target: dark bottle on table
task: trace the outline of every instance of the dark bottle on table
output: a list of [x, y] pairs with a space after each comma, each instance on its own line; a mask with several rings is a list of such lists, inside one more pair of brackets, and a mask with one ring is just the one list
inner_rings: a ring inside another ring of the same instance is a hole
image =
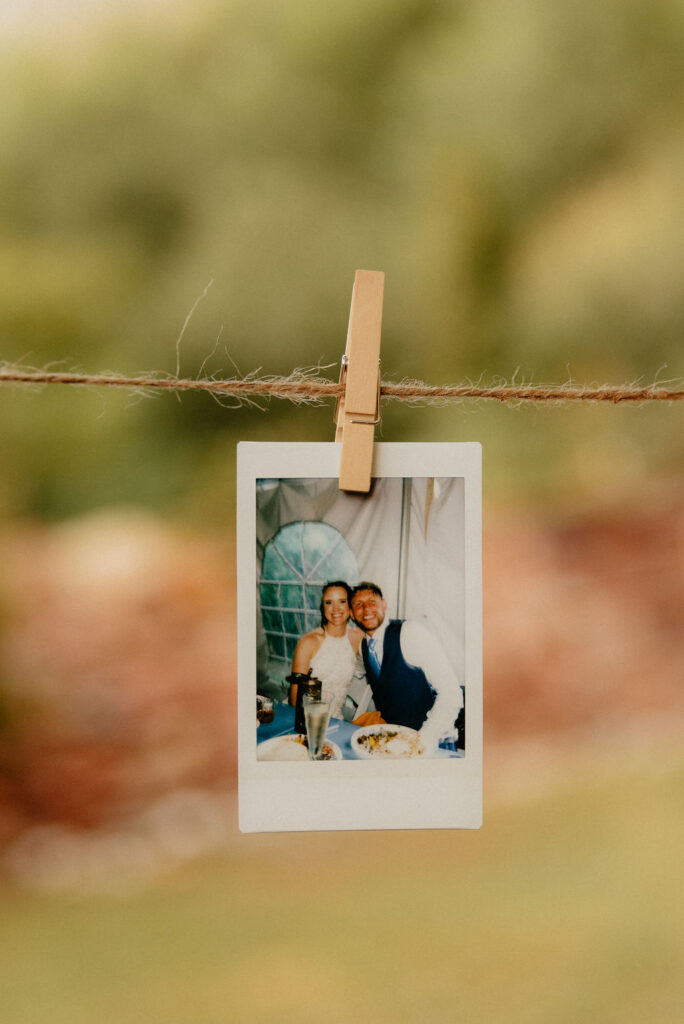
[[306, 729], [303, 702], [303, 698], [305, 694], [315, 697], [316, 699], [320, 699], [322, 694], [322, 682], [309, 674], [311, 673], [292, 673], [287, 679], [288, 684], [297, 686], [297, 692], [295, 708], [295, 717], [294, 728], [295, 732], [306, 735]]

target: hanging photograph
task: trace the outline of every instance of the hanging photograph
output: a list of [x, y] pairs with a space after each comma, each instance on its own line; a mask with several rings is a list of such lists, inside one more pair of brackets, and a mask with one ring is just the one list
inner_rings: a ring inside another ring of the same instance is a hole
[[376, 444], [369, 494], [339, 490], [339, 444], [242, 444], [238, 447], [239, 766], [240, 826], [243, 831], [457, 827], [478, 827], [481, 823], [482, 712], [481, 630], [481, 450], [478, 444]]

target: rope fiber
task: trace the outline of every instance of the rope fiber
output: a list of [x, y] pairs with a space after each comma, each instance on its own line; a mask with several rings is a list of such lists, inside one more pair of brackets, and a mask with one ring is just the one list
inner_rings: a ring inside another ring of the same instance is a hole
[[[238, 404], [254, 398], [280, 398], [299, 404], [317, 404], [326, 399], [336, 399], [342, 395], [342, 384], [319, 375], [321, 367], [297, 369], [287, 376], [257, 376], [258, 370], [241, 378], [184, 378], [156, 373], [131, 376], [116, 374], [93, 375], [71, 372], [50, 372], [5, 365], [0, 367], [0, 384], [33, 387], [56, 384], [84, 387], [114, 387], [143, 393], [158, 390], [175, 392], [204, 391], [214, 396], [234, 399]], [[498, 382], [489, 386], [472, 383], [450, 386], [432, 386], [418, 380], [403, 380], [398, 382], [382, 381], [380, 390], [381, 398], [418, 404], [444, 404], [465, 399], [493, 400], [505, 403], [541, 402], [562, 403], [583, 402], [640, 403], [657, 401], [670, 402], [684, 399], [684, 391], [679, 380], [661, 384], [620, 386], [601, 384], [579, 386], [572, 382], [562, 385], [547, 385]]]

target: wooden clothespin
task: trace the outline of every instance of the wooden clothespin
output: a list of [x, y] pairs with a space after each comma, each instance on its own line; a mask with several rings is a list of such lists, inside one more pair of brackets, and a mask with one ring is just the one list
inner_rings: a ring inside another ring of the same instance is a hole
[[342, 360], [340, 382], [344, 388], [335, 408], [336, 440], [342, 444], [339, 481], [339, 489], [368, 493], [370, 486], [375, 425], [380, 421], [380, 345], [385, 272], [357, 270], [353, 289], [345, 354]]

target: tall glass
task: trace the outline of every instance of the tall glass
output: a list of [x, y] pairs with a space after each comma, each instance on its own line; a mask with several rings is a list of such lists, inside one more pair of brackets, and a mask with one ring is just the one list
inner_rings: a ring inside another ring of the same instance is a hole
[[306, 728], [303, 707], [303, 698], [305, 694], [310, 694], [315, 696], [320, 700], [322, 689], [322, 685], [321, 681], [307, 674], [297, 673], [293, 673], [286, 678], [289, 684], [297, 686], [297, 693], [295, 711], [295, 722], [294, 726], [295, 732], [302, 734], [306, 734]]
[[310, 759], [315, 760], [322, 759], [323, 748], [331, 710], [331, 703], [317, 695], [303, 694], [303, 705], [308, 746]]

